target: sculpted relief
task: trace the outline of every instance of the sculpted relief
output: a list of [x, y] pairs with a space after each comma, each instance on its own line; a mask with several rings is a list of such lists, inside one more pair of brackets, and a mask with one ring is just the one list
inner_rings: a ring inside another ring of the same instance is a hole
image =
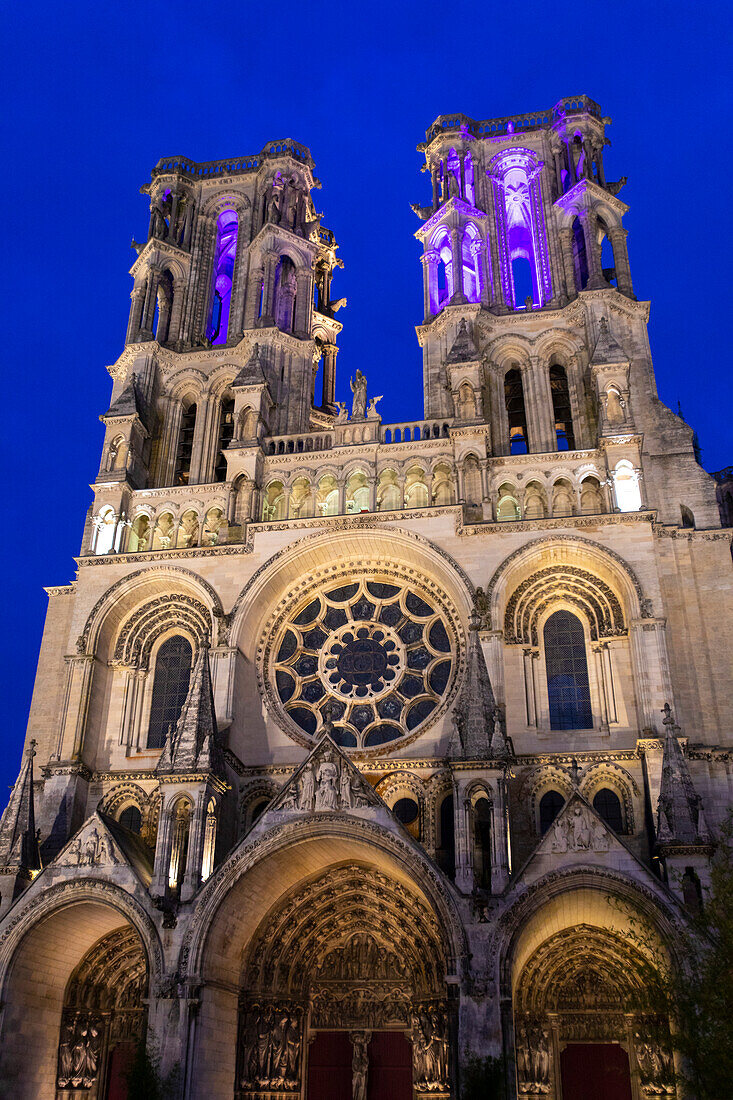
[[319, 980], [404, 980], [408, 975], [408, 969], [404, 961], [393, 952], [386, 949], [367, 933], [357, 933], [346, 944], [331, 951], [318, 966], [317, 976]]
[[100, 834], [96, 828], [92, 828], [86, 835], [78, 836], [72, 841], [63, 857], [58, 863], [63, 866], [97, 866], [103, 864], [117, 865], [119, 861], [115, 854], [111, 840], [105, 833]]
[[413, 1053], [413, 1081], [417, 1093], [443, 1092], [448, 1088], [449, 1048], [447, 1015], [442, 1005], [429, 1004], [417, 1006], [411, 1017]]
[[284, 1092], [297, 1091], [300, 1087], [300, 1058], [302, 1027], [302, 1009], [299, 1005], [279, 1004], [252, 1004], [247, 1008], [242, 1021], [240, 1044], [240, 1087], [251, 1090], [255, 1089]]
[[608, 835], [599, 820], [595, 818], [585, 806], [576, 803], [571, 811], [556, 818], [551, 830], [551, 851], [559, 853], [582, 851], [607, 851], [609, 844]]
[[517, 1029], [516, 1052], [519, 1089], [520, 1094], [550, 1093], [550, 1069], [551, 1065], [550, 1044], [550, 1034], [548, 1029], [538, 1024], [521, 1023]]
[[57, 1085], [58, 1089], [90, 1089], [97, 1079], [103, 1021], [91, 1013], [77, 1013], [68, 1016], [63, 1022], [59, 1047]]
[[298, 810], [306, 812], [323, 812], [345, 810], [364, 807], [370, 803], [362, 781], [336, 753], [327, 748], [323, 754], [310, 760], [301, 771], [295, 783], [289, 787], [279, 808], [283, 810]]

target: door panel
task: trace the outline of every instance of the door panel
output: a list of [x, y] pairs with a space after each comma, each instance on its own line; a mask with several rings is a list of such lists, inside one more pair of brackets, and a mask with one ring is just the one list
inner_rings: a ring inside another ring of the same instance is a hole
[[632, 1100], [628, 1054], [617, 1044], [569, 1044], [561, 1053], [562, 1100], [611, 1100]]
[[308, 1051], [308, 1077], [307, 1094], [308, 1100], [350, 1100], [352, 1093], [352, 1046], [347, 1031], [331, 1032], [319, 1031]]
[[412, 1100], [412, 1047], [402, 1032], [375, 1031], [368, 1048], [369, 1060], [369, 1069], [367, 1085], [368, 1100]]

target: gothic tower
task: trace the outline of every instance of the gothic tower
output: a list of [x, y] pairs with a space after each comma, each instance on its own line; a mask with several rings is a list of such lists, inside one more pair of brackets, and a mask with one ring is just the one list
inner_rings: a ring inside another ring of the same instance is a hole
[[710, 857], [732, 797], [726, 768], [733, 736], [733, 586], [728, 532], [720, 528], [713, 481], [697, 464], [692, 430], [658, 399], [647, 332], [648, 305], [633, 287], [619, 182], [606, 179], [607, 117], [584, 95], [535, 113], [484, 120], [441, 115], [419, 147], [430, 183], [427, 205], [416, 205], [423, 277], [424, 415], [408, 423], [384, 423], [360, 369], [351, 377], [352, 409], [335, 400], [337, 244], [314, 207], [315, 167], [308, 149], [290, 140], [271, 142], [257, 155], [205, 163], [166, 157], [153, 168], [147, 241], [137, 244], [126, 342], [114, 364], [103, 451], [73, 582], [48, 590], [49, 606], [21, 770], [0, 825], [0, 1079], [16, 1100], [131, 1098], [128, 1068], [145, 1043], [178, 1099], [295, 1100], [458, 1100], [467, 1051], [503, 1060], [509, 1098], [583, 1100], [612, 1075], [625, 1097], [679, 1096], [665, 1021], [645, 1040], [633, 998], [646, 964], [633, 935], [639, 925], [674, 964], [680, 932], [707, 889]]

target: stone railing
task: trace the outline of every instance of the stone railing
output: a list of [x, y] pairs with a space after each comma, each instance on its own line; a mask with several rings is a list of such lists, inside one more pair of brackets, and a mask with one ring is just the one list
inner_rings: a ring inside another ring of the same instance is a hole
[[464, 126], [472, 135], [525, 131], [548, 125], [567, 114], [588, 113], [600, 119], [602, 115], [600, 106], [586, 95], [562, 98], [553, 108], [516, 115], [477, 121], [463, 115], [439, 116], [426, 134], [427, 142], [431, 141], [442, 132], [458, 129]]
[[431, 439], [448, 438], [452, 420], [430, 420], [432, 421], [408, 422], [380, 425], [380, 442], [387, 444], [405, 442], [425, 441]]
[[169, 157], [160, 159], [151, 173], [153, 177], [174, 172], [200, 179], [204, 179], [254, 171], [259, 168], [266, 158], [282, 155], [288, 155], [311, 166], [313, 162], [308, 148], [287, 138], [267, 143], [260, 154], [203, 162], [196, 162], [184, 157]]

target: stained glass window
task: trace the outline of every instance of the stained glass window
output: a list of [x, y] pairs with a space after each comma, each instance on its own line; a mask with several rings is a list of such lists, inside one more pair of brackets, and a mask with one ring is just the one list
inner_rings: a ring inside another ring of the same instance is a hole
[[192, 660], [192, 646], [186, 638], [176, 635], [164, 641], [157, 653], [148, 735], [148, 748], [163, 748], [169, 728], [175, 728], [188, 692]]
[[567, 610], [559, 610], [549, 617], [544, 628], [544, 640], [551, 729], [587, 729], [593, 726], [584, 632], [580, 620]]

